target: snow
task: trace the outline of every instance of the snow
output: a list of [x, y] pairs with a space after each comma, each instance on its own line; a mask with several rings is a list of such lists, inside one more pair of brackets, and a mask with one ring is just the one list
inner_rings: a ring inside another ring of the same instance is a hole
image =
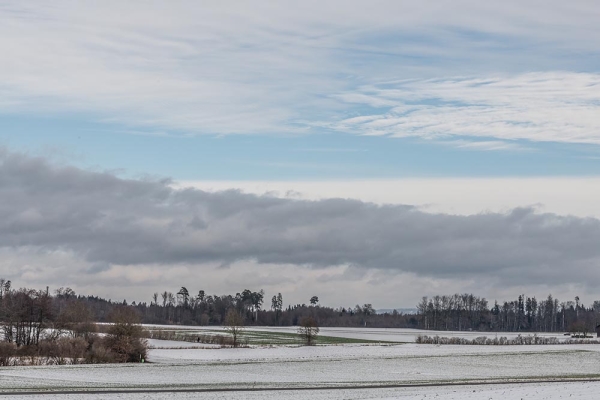
[[380, 345], [355, 345], [349, 344], [333, 346], [289, 347], [284, 346], [274, 347], [241, 348], [235, 349], [229, 348], [204, 350], [199, 352], [162, 349], [158, 349], [150, 351], [150, 357], [153, 362], [160, 363], [169, 363], [173, 362], [194, 364], [219, 361], [228, 362], [264, 362], [268, 361], [277, 362], [289, 361], [320, 360], [388, 359], [393, 358], [403, 359], [429, 357], [451, 357], [455, 356], [474, 357], [489, 355], [520, 355], [533, 353], [546, 355], [555, 354], [568, 354], [584, 352], [600, 352], [600, 345], [580, 345], [496, 346], [446, 345], [444, 346], [412, 344]]
[[172, 388], [195, 387], [208, 388], [248, 387], [279, 388], [314, 386], [359, 385], [410, 383], [451, 382], [468, 380], [487, 381], [541, 377], [545, 378], [589, 376], [600, 376], [600, 345], [530, 346], [444, 346], [405, 344], [399, 345], [285, 347], [232, 349], [162, 348], [150, 350], [148, 359], [151, 363], [140, 364], [19, 367], [0, 368], [0, 390], [20, 388], [117, 388], [121, 387]]
[[[131, 399], [193, 398], [274, 399], [420, 399], [434, 397], [442, 399], [496, 399], [594, 398], [600, 389], [600, 382], [557, 383], [528, 383], [514, 384], [515, 380], [600, 379], [600, 344], [528, 346], [422, 345], [409, 341], [403, 344], [352, 344], [304, 347], [292, 346], [255, 347], [234, 349], [205, 344], [151, 339], [147, 364], [0, 367], [0, 393], [15, 390], [39, 390], [190, 389], [214, 389], [225, 390], [254, 388], [262, 391], [250, 392], [110, 394], [86, 395], [86, 398]], [[408, 339], [422, 331], [342, 328], [324, 328], [328, 335], [366, 339], [388, 337]], [[346, 387], [410, 384], [451, 384], [482, 383], [474, 386], [451, 386], [372, 389], [350, 389]], [[54, 397], [68, 399], [82, 397], [74, 394]], [[301, 391], [293, 388], [315, 388], [319, 390]], [[176, 329], [203, 329], [196, 327], [180, 327]], [[277, 328], [277, 332], [285, 332], [284, 328]], [[34, 395], [21, 398], [39, 398]], [[46, 394], [40, 398], [53, 398]]]
[[[410, 343], [414, 343], [417, 336], [422, 335], [433, 336], [456, 337], [472, 339], [482, 336], [490, 338], [499, 337], [515, 338], [519, 335], [525, 336], [534, 334], [526, 332], [489, 332], [467, 331], [442, 331], [422, 330], [402, 328], [384, 328], [320, 327], [320, 335], [325, 336], [353, 339], [391, 342]], [[185, 331], [187, 333], [224, 333], [223, 327], [205, 326], [184, 326], [144, 325], [145, 327], [153, 329], [169, 329]], [[293, 326], [279, 327], [271, 327], [249, 326], [245, 328], [250, 331], [289, 333], [297, 333], [297, 327]], [[542, 332], [536, 334], [541, 337], [555, 337], [559, 339], [570, 338], [561, 332], [555, 333]]]
[[[519, 400], [573, 399], [573, 400], [597, 398], [600, 388], [600, 382], [580, 382], [576, 383], [511, 384], [495, 385], [457, 386], [383, 389], [371, 389], [296, 391], [227, 392], [205, 393], [152, 393], [86, 394], [84, 398], [92, 400], [107, 399], [114, 400], [129, 399], [133, 400], [176, 399], [195, 399], [200, 398], [208, 400], [226, 399], [271, 400], [281, 399], [298, 400], [310, 399], [315, 400], [355, 400], [380, 399], [419, 400], [433, 398], [441, 400]], [[77, 400], [81, 398], [81, 394], [65, 395], [44, 395], [18, 396], [25, 400], [41, 399], [45, 400], [50, 399]]]

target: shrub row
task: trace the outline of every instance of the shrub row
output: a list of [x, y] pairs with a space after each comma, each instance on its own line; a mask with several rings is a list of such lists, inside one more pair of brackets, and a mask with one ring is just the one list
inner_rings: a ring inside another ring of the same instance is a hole
[[37, 345], [21, 346], [16, 346], [16, 344], [7, 342], [0, 342], [0, 366], [37, 365], [60, 365], [94, 363], [109, 363], [124, 362], [124, 356], [115, 348], [111, 348], [107, 337], [103, 338], [96, 335], [90, 335], [87, 340], [83, 338], [61, 338], [53, 340], [47, 339], [41, 340]]
[[600, 344], [599, 340], [586, 340], [570, 339], [560, 340], [555, 337], [541, 337], [536, 335], [518, 336], [509, 340], [507, 337], [500, 337], [490, 338], [483, 336], [472, 339], [453, 337], [447, 337], [420, 335], [415, 340], [416, 343], [423, 344], [450, 345], [548, 345], [571, 344]]
[[80, 337], [69, 337], [57, 335], [51, 335], [40, 340], [37, 344], [17, 346], [15, 342], [0, 341], [0, 366], [33, 365], [57, 365], [91, 363], [112, 363], [139, 362], [147, 358], [147, 340], [143, 338], [141, 327], [135, 324], [121, 322], [109, 326], [106, 330], [106, 334], [101, 336], [95, 333], [88, 332]]
[[166, 340], [178, 341], [193, 342], [209, 344], [214, 344], [224, 346], [233, 346], [233, 340], [229, 335], [207, 334], [193, 334], [178, 332], [175, 330], [148, 330], [144, 332], [144, 337], [151, 339]]

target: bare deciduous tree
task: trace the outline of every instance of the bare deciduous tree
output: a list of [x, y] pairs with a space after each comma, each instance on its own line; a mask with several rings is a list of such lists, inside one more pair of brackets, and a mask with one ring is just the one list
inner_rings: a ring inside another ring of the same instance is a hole
[[231, 335], [234, 347], [238, 347], [239, 343], [240, 337], [243, 331], [243, 317], [233, 308], [228, 310], [227, 314], [225, 319], [226, 331]]
[[319, 333], [319, 329], [316, 321], [313, 317], [309, 316], [310, 317], [305, 317], [300, 321], [300, 325], [298, 329], [298, 333], [304, 341], [306, 345], [313, 345]]
[[97, 331], [96, 325], [93, 321], [93, 316], [87, 305], [83, 302], [76, 299], [71, 299], [66, 302], [66, 304], [57, 317], [54, 326], [56, 334], [59, 336], [62, 331], [66, 331], [74, 338], [79, 337], [88, 338], [90, 334]]

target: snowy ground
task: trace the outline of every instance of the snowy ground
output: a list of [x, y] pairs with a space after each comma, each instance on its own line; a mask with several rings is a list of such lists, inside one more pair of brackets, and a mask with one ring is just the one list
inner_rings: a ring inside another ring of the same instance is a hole
[[[508, 346], [450, 346], [418, 345], [414, 343], [378, 345], [348, 345], [302, 347], [292, 346], [258, 347], [234, 349], [212, 347], [208, 345], [175, 341], [150, 340], [149, 364], [18, 367], [0, 368], [0, 395], [16, 391], [97, 390], [221, 390], [219, 392], [187, 393], [183, 392], [126, 394], [107, 393], [89, 394], [85, 398], [132, 399], [189, 398], [277, 399], [281, 398], [300, 399], [420, 399], [433, 397], [443, 399], [504, 399], [595, 398], [600, 389], [600, 382], [544, 383], [505, 383], [518, 381], [579, 379], [600, 380], [600, 345]], [[401, 330], [326, 328], [327, 335], [351, 335], [355, 338], [377, 340], [382, 337], [409, 338], [415, 331]], [[424, 385], [443, 386], [389, 388], [394, 385]], [[80, 394], [61, 394], [58, 398], [80, 398]], [[21, 396], [21, 398], [54, 398], [52, 395]], [[485, 383], [477, 386], [455, 386], [466, 383]], [[258, 392], [235, 392], [240, 389], [262, 390]], [[380, 388], [364, 389], [366, 385]]]
[[[531, 333], [499, 332], [449, 331], [435, 331], [411, 329], [389, 328], [342, 328], [322, 327], [319, 335], [353, 339], [391, 342], [408, 343], [414, 343], [417, 336], [422, 335], [433, 336], [456, 337], [472, 339], [482, 336], [487, 336], [488, 338], [501, 337], [513, 338], [519, 335], [528, 335]], [[186, 333], [224, 333], [223, 328], [219, 327], [181, 326], [145, 325], [148, 329], [168, 329], [179, 330]], [[248, 327], [247, 330], [252, 331], [282, 333], [297, 333], [297, 327]], [[541, 337], [555, 337], [560, 339], [569, 338], [561, 333], [536, 333]]]
[[[306, 399], [317, 400], [348, 400], [381, 399], [420, 400], [432, 399], [449, 400], [514, 400], [525, 399], [529, 400], [568, 399], [576, 400], [585, 399], [595, 399], [600, 391], [600, 383], [595, 382], [587, 383], [551, 383], [537, 384], [462, 386], [414, 388], [334, 390], [296, 391], [229, 392], [205, 393], [179, 393], [107, 394], [87, 394], [84, 398], [92, 400], [106, 399], [115, 400], [129, 399], [133, 400], [186, 399], [195, 399], [200, 398], [208, 400], [226, 399], [239, 400], [271, 400], [279, 399], [302, 400]], [[43, 399], [41, 400], [56, 399], [73, 400], [82, 398], [80, 394], [74, 395], [44, 395], [19, 396], [24, 400]]]

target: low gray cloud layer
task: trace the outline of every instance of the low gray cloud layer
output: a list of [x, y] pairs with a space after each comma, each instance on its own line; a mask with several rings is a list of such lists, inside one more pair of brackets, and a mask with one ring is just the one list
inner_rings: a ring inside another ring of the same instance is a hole
[[530, 209], [517, 209], [505, 214], [493, 213], [464, 216], [425, 213], [411, 206], [380, 206], [355, 200], [335, 199], [313, 201], [295, 200], [253, 195], [232, 191], [211, 193], [194, 189], [174, 190], [168, 181], [147, 181], [123, 179], [112, 174], [87, 171], [72, 167], [55, 166], [43, 159], [5, 151], [0, 156], [0, 247], [16, 249], [35, 249], [38, 253], [65, 250], [86, 261], [100, 266], [158, 264], [166, 266], [212, 262], [227, 264], [241, 260], [252, 260], [260, 264], [292, 264], [316, 269], [345, 264], [361, 268], [414, 273], [421, 276], [459, 279], [483, 277], [497, 279], [507, 284], [540, 283], [551, 285], [572, 282], [592, 281], [598, 277], [595, 267], [600, 259], [600, 220], [536, 213]]

